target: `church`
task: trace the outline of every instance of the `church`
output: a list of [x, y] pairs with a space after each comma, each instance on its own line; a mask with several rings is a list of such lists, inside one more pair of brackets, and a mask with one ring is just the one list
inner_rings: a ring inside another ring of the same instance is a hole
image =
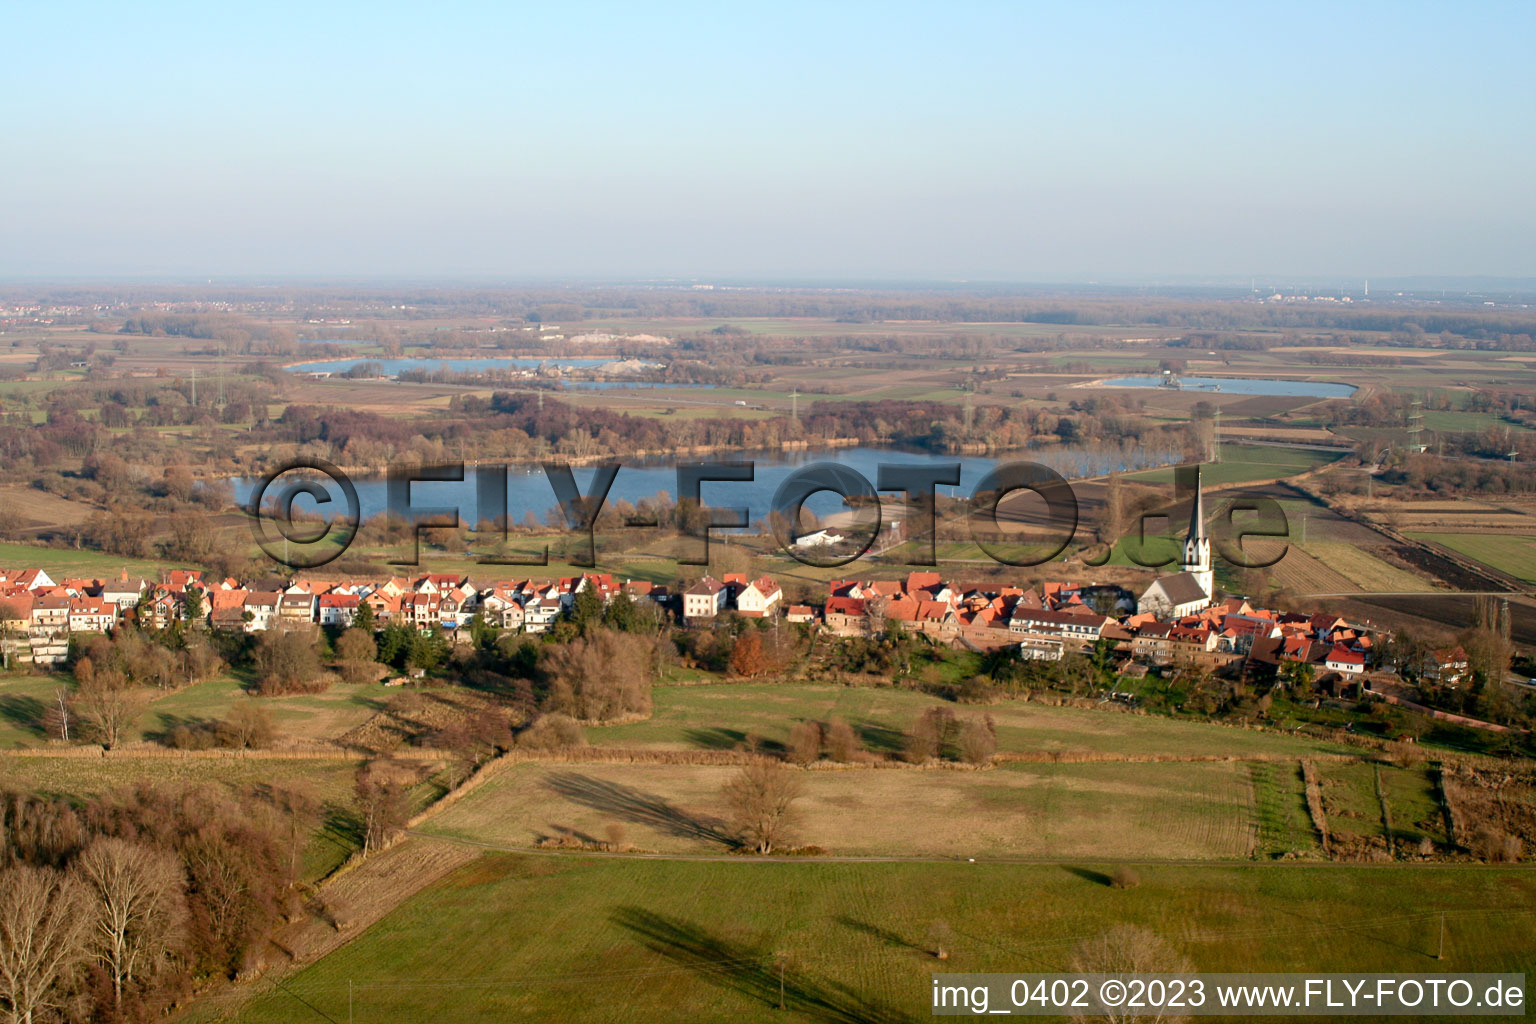
[[1197, 467], [1195, 493], [1187, 537], [1183, 549], [1182, 572], [1156, 579], [1143, 594], [1138, 603], [1138, 613], [1155, 615], [1161, 619], [1170, 620], [1197, 613], [1211, 604], [1214, 594], [1214, 578], [1211, 542], [1206, 532], [1202, 485]]

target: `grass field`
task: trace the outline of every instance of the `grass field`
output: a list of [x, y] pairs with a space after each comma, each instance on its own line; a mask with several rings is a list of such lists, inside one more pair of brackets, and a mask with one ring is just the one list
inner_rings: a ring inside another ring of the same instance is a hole
[[[1248, 769], [1240, 763], [1013, 765], [991, 771], [917, 770], [809, 771], [800, 774], [805, 793], [797, 805], [796, 840], [841, 856], [1063, 858], [1248, 859], [1254, 850]], [[720, 854], [732, 850], [724, 824], [730, 812], [720, 792], [737, 768], [681, 765], [522, 765], [503, 772], [421, 826], [427, 834], [529, 850], [540, 840], [567, 836], [600, 841], [612, 824], [624, 826], [628, 842], [643, 851], [676, 854]]]
[[135, 559], [89, 550], [58, 549], [17, 543], [0, 543], [0, 566], [17, 569], [26, 568], [42, 568], [56, 581], [64, 577], [104, 577], [117, 578], [122, 570], [126, 569], [130, 575], [157, 581], [167, 563], [148, 559]]
[[1507, 534], [1445, 533], [1410, 533], [1410, 537], [1439, 544], [1515, 576], [1527, 582], [1536, 583], [1536, 537]]
[[[497, 1022], [517, 1019], [597, 1022], [878, 1021], [887, 1024], [928, 1019], [931, 972], [1066, 970], [1075, 945], [1123, 921], [1153, 929], [1201, 971], [1536, 971], [1531, 935], [1536, 876], [1524, 871], [1280, 866], [1144, 866], [1139, 887], [1116, 892], [1097, 866], [936, 863], [701, 863], [594, 857], [487, 854], [410, 899], [354, 941], [255, 996], [243, 1010], [192, 1015], [191, 1020], [271, 1024], [329, 1020]], [[950, 957], [940, 965], [927, 938], [939, 921], [952, 933]], [[1446, 960], [1434, 961], [1441, 911], [1446, 912]], [[778, 954], [784, 958], [785, 1013], [778, 1010]]]
[[961, 707], [906, 689], [775, 683], [745, 683], [695, 686], [659, 686], [653, 691], [654, 713], [646, 721], [587, 729], [588, 740], [594, 744], [672, 749], [731, 749], [751, 732], [769, 747], [783, 744], [792, 725], [799, 720], [841, 718], [855, 728], [867, 749], [882, 754], [900, 749], [901, 735], [925, 709], [935, 706], [951, 707], [960, 718], [990, 713], [996, 723], [999, 752], [1086, 751], [1145, 757], [1187, 755], [1297, 757], [1312, 753], [1346, 752], [1347, 748], [1280, 733], [1243, 730], [1215, 724], [1097, 710], [1056, 707], [1016, 700], [985, 707]]
[[[1202, 467], [1202, 481], [1205, 487], [1287, 477], [1310, 471], [1337, 459], [1337, 454], [1254, 445], [1228, 444], [1222, 447], [1220, 462]], [[1174, 468], [1166, 467], [1126, 475], [1124, 479], [1143, 483], [1168, 484], [1174, 481]]]

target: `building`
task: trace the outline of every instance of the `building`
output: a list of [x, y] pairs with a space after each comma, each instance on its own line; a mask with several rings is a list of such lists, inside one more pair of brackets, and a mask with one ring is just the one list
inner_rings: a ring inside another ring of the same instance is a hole
[[727, 606], [728, 591], [722, 583], [710, 577], [706, 576], [685, 590], [683, 594], [684, 602], [683, 612], [685, 619], [694, 620], [714, 617]]
[[1325, 659], [1324, 666], [1329, 670], [1348, 676], [1356, 676], [1362, 674], [1365, 669], [1365, 656], [1359, 652], [1336, 646], [1330, 650]]
[[1137, 607], [1138, 613], [1155, 615], [1163, 619], [1177, 619], [1200, 612], [1211, 604], [1214, 593], [1214, 576], [1211, 541], [1206, 532], [1202, 487], [1197, 466], [1195, 492], [1187, 537], [1183, 549], [1182, 573], [1156, 579], [1142, 595]]
[[738, 613], [743, 616], [758, 618], [769, 616], [782, 599], [782, 590], [776, 582], [765, 575], [749, 583], [738, 592], [736, 602]]

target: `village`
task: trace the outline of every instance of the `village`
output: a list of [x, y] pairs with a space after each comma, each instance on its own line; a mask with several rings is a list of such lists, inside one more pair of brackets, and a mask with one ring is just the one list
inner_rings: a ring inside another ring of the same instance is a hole
[[[1354, 697], [1373, 674], [1389, 681], [1403, 668], [1378, 654], [1384, 634], [1372, 625], [1323, 612], [1276, 611], [1239, 596], [1216, 595], [1202, 498], [1196, 496], [1179, 573], [1154, 579], [1139, 596], [1118, 585], [1051, 581], [1028, 587], [950, 581], [939, 572], [917, 571], [895, 580], [857, 579], [831, 580], [820, 604], [786, 604], [783, 587], [771, 577], [731, 573], [700, 578], [685, 587], [672, 587], [595, 572], [550, 579], [477, 580], [468, 575], [435, 573], [374, 580], [326, 581], [299, 576], [256, 583], [209, 579], [199, 570], [171, 570], [159, 582], [130, 577], [53, 579], [40, 568], [0, 572], [0, 640], [7, 665], [57, 666], [68, 660], [72, 635], [109, 632], [126, 618], [158, 630], [178, 622], [244, 634], [306, 626], [348, 629], [364, 607], [375, 629], [404, 624], [424, 632], [439, 631], [452, 643], [468, 643], [474, 623], [501, 633], [542, 635], [571, 612], [579, 595], [590, 590], [607, 606], [617, 595], [656, 609], [657, 620], [693, 629], [717, 628], [732, 616], [805, 628], [830, 638], [872, 637], [897, 628], [940, 645], [980, 652], [1013, 651], [1020, 660], [1050, 662], [1108, 647], [1118, 675], [1132, 680], [1174, 666], [1256, 682], [1289, 666], [1329, 696]], [[1468, 656], [1459, 646], [1433, 649], [1410, 668], [1417, 679], [1453, 687], [1468, 674]]]

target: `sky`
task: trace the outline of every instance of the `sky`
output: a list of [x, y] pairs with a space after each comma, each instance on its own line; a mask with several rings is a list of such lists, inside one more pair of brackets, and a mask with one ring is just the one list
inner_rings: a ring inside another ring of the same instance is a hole
[[1536, 275], [1535, 4], [1147, 4], [811, 3], [669, 4], [107, 3], [19, 0], [7, 8], [0, 91], [0, 277], [657, 279], [782, 278], [1116, 282], [1219, 276]]

